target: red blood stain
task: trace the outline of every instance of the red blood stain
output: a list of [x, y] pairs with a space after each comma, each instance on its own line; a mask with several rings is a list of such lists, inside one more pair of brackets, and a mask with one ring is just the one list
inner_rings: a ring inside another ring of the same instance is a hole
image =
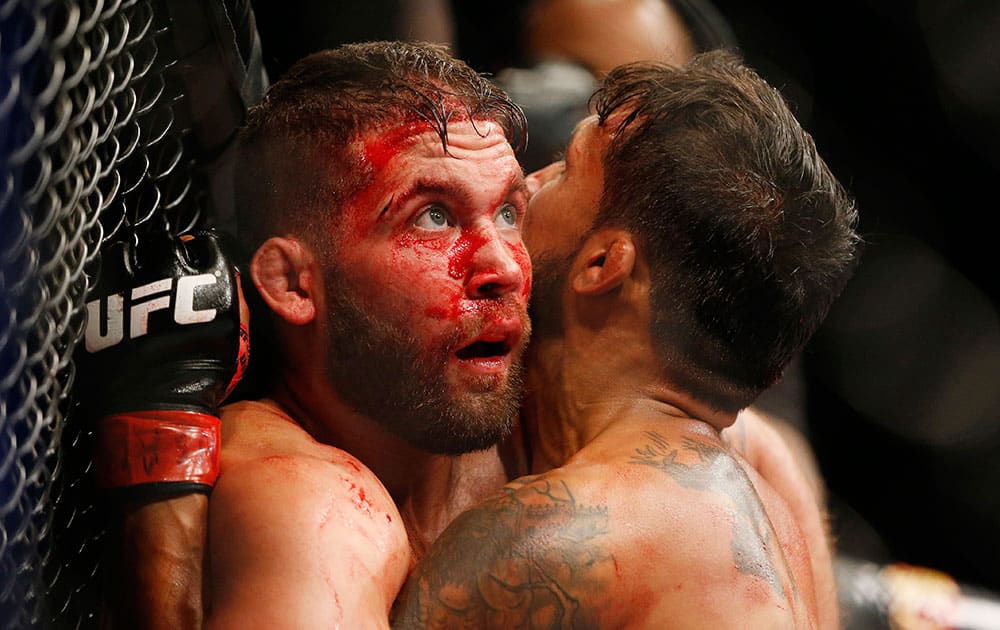
[[425, 312], [428, 317], [457, 322], [463, 310], [460, 303], [461, 299], [461, 295], [453, 295], [442, 300], [443, 304], [427, 308]]
[[474, 233], [468, 234], [463, 234], [448, 251], [449, 263], [448, 273], [450, 277], [459, 280], [466, 278], [470, 272], [475, 254], [488, 242], [481, 234]]
[[[430, 128], [425, 121], [410, 121], [390, 129], [371, 133], [364, 138], [358, 168], [359, 172], [366, 173], [377, 181], [379, 173], [385, 169], [393, 159], [402, 154], [411, 146], [414, 139]], [[339, 232], [346, 243], [357, 244], [372, 227], [355, 227], [354, 231], [345, 229], [339, 225], [344, 217], [339, 213], [334, 213], [333, 222], [326, 228], [331, 232]], [[364, 209], [378, 201], [377, 197], [386, 191], [383, 187], [369, 186], [357, 193], [348, 205]], [[406, 161], [399, 161], [393, 165], [393, 169], [401, 168]]]
[[373, 506], [370, 500], [367, 499], [364, 488], [358, 487], [355, 483], [348, 481], [351, 490], [356, 492], [355, 506], [357, 507], [367, 514], [371, 515]]
[[408, 146], [411, 139], [426, 131], [427, 123], [420, 121], [407, 123], [395, 128], [379, 133], [365, 142], [363, 154], [363, 160], [370, 165], [376, 172], [382, 170], [388, 163]]
[[[488, 244], [489, 238], [480, 233], [474, 233], [459, 239], [448, 252], [449, 258], [449, 276], [455, 279], [467, 279], [474, 267], [474, 258], [481, 248]], [[529, 256], [523, 245], [519, 242], [513, 244], [501, 241], [507, 252], [521, 269], [522, 276], [525, 280], [521, 290], [522, 297], [530, 296], [531, 282], [531, 265]], [[483, 271], [491, 271], [489, 268]]]
[[422, 239], [407, 232], [398, 235], [394, 241], [391, 262], [386, 270], [391, 273], [410, 273], [417, 272], [420, 280], [435, 278], [437, 272], [445, 263], [450, 243], [445, 239]]
[[[427, 250], [434, 253], [443, 252], [449, 247], [449, 242], [444, 239], [433, 239], [421, 238], [409, 232], [403, 232], [397, 236], [393, 246], [397, 254], [415, 252], [422, 250]], [[430, 257], [426, 258], [430, 261]]]

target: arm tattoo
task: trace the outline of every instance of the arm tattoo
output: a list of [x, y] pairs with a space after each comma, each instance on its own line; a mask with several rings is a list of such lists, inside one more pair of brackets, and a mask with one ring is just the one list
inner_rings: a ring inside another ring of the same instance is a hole
[[603, 548], [601, 538], [608, 530], [607, 507], [579, 505], [567, 483], [538, 476], [519, 479], [505, 487], [501, 494], [462, 514], [441, 536], [410, 577], [393, 610], [393, 628], [580, 628], [589, 624], [579, 602], [604, 589], [603, 577], [612, 557]]
[[756, 576], [766, 581], [782, 599], [786, 597], [776, 570], [773, 555], [781, 552], [769, 520], [747, 474], [737, 462], [719, 446], [686, 437], [682, 439], [680, 449], [696, 455], [696, 461], [690, 465], [677, 460], [680, 451], [672, 446], [661, 434], [649, 431], [645, 435], [651, 441], [642, 448], [638, 448], [632, 458], [633, 463], [651, 466], [663, 471], [684, 487], [697, 490], [721, 492], [734, 503], [732, 550], [736, 567], [742, 573]]

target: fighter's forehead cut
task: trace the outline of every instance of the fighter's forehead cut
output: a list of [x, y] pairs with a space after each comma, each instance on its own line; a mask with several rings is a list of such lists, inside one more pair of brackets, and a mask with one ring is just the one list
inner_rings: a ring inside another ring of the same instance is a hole
[[516, 164], [516, 158], [501, 126], [491, 121], [449, 120], [446, 145], [438, 133], [427, 121], [410, 121], [392, 126], [369, 130], [356, 139], [357, 153], [361, 163], [377, 176], [394, 179], [419, 161], [448, 158], [447, 162], [443, 162], [434, 168], [453, 168], [457, 165], [450, 162], [454, 159], [459, 162], [467, 160], [484, 163], [493, 162], [497, 168], [508, 169], [507, 163]]

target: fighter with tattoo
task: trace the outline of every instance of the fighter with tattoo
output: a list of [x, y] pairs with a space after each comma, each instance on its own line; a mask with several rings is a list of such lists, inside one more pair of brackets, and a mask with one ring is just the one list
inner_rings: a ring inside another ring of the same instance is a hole
[[[739, 148], [760, 141], [761, 160], [785, 156], [774, 144], [788, 140], [788, 151], [811, 147], [784, 107], [715, 100], [764, 89], [756, 76], [722, 72], [706, 60], [684, 72], [621, 70], [602, 95], [601, 117], [581, 125], [566, 160], [525, 180], [514, 156], [524, 121], [516, 105], [465, 66], [432, 46], [373, 42], [309, 56], [272, 87], [240, 136], [239, 234], [253, 255], [244, 270], [264, 305], [254, 320], [255, 346], [275, 344], [264, 360], [270, 380], [262, 397], [223, 407], [221, 471], [209, 507], [209, 586], [204, 618], [206, 627], [388, 627], [391, 606], [409, 572], [454, 517], [517, 477], [523, 477], [463, 517], [419, 569], [399, 608], [398, 624], [456, 627], [662, 626], [662, 610], [712, 626], [726, 597], [759, 595], [762, 628], [783, 605], [801, 618], [833, 601], [832, 576], [817, 507], [777, 438], [747, 416], [732, 439], [718, 434], [811, 332], [840, 286], [851, 239], [836, 184], [817, 160], [818, 180], [799, 191], [783, 181], [802, 174], [776, 161], [772, 202], [754, 196], [767, 173], [751, 160], [742, 175]], [[544, 333], [531, 361], [524, 441], [508, 440], [503, 462], [494, 444], [508, 433], [519, 402], [519, 363], [529, 332], [525, 309], [532, 276], [520, 228], [543, 266], [533, 304]], [[141, 565], [166, 576], [191, 550], [169, 546], [142, 550]], [[778, 209], [797, 221], [770, 227], [780, 261], [809, 265], [800, 274], [756, 256]], [[815, 234], [795, 195], [804, 195], [835, 220], [829, 233]], [[779, 299], [757, 275], [773, 267], [795, 280]], [[782, 239], [800, 228], [809, 251], [787, 254]], [[834, 278], [826, 288], [812, 286], [825, 255]], [[763, 356], [774, 339], [789, 341], [773, 357]], [[611, 618], [626, 607], [647, 617]], [[523, 219], [531, 191], [533, 220]], [[714, 82], [683, 79], [716, 73]]]
[[727, 52], [701, 54], [683, 68], [641, 63], [613, 69], [592, 101], [597, 113], [579, 124], [563, 160], [529, 176], [530, 199], [524, 237], [534, 261], [533, 338], [526, 363], [527, 400], [522, 410], [524, 476], [452, 522], [411, 575], [393, 610], [393, 628], [835, 628], [838, 623], [830, 560], [816, 517], [799, 518], [816, 506], [784, 492], [783, 476], [752, 465], [723, 433], [760, 392], [778, 379], [788, 360], [812, 335], [851, 275], [858, 242], [855, 207], [777, 91]]

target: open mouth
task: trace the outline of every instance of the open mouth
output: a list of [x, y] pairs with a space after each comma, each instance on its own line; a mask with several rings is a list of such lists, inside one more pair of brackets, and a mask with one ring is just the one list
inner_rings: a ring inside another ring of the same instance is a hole
[[510, 355], [521, 338], [522, 330], [519, 322], [515, 320], [506, 320], [487, 325], [476, 337], [469, 339], [467, 344], [455, 351], [454, 355], [467, 369], [480, 370], [486, 370], [492, 372], [505, 369], [509, 364]]
[[486, 358], [499, 358], [504, 356], [510, 352], [510, 345], [507, 339], [499, 341], [476, 341], [458, 350], [456, 353], [457, 358], [461, 360], [479, 359]]

